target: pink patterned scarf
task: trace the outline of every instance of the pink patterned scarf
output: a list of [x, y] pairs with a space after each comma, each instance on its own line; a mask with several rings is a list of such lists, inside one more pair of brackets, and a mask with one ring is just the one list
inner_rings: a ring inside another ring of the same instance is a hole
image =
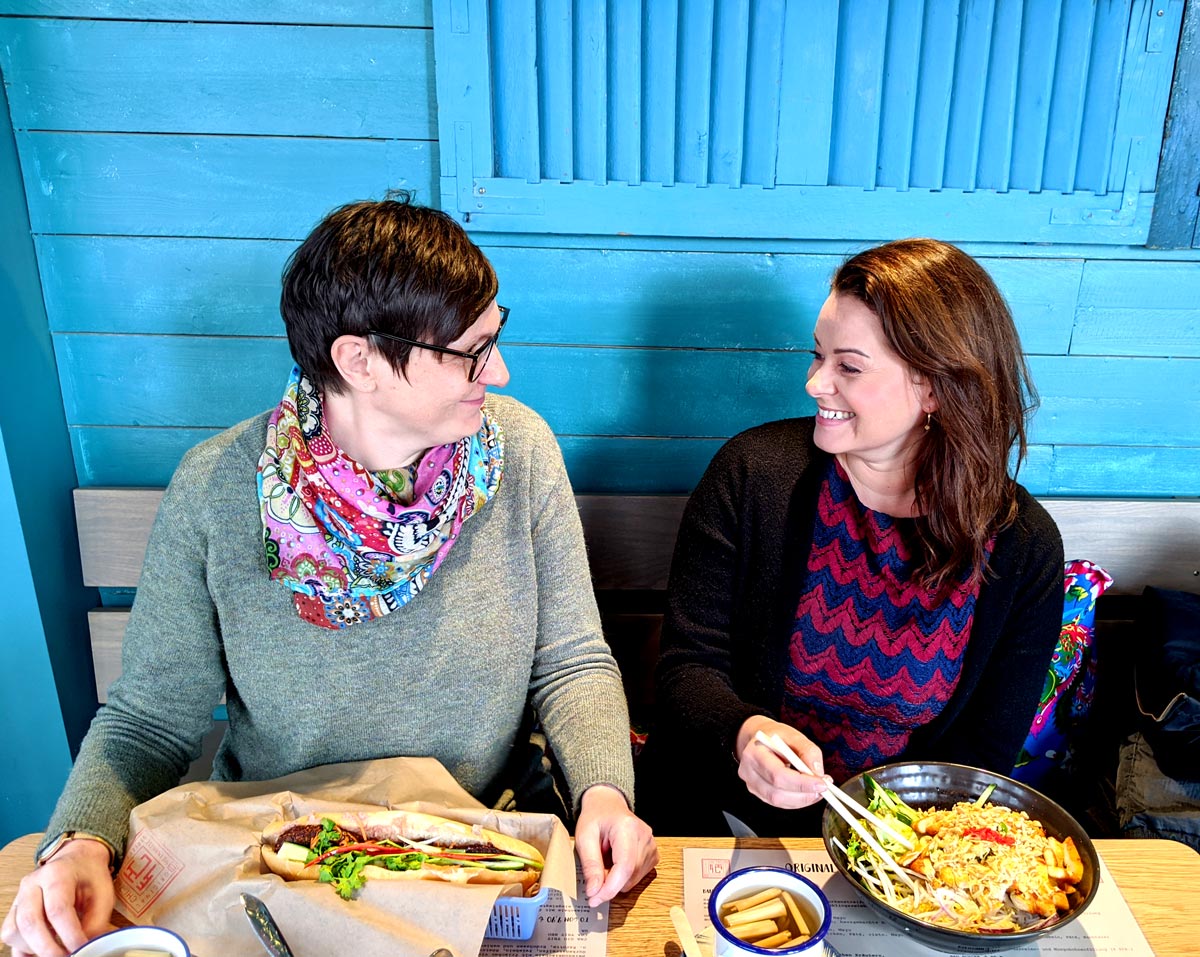
[[385, 615], [407, 604], [421, 591], [456, 541], [463, 523], [497, 492], [503, 472], [503, 433], [485, 407], [479, 431], [456, 442], [427, 450], [417, 466], [411, 506], [397, 501], [384, 481], [340, 450], [325, 430], [321, 395], [298, 367], [293, 368], [283, 399], [269, 420], [266, 446], [258, 465], [258, 485], [266, 558], [271, 577], [293, 590], [296, 608], [304, 620], [324, 628], [339, 629]]

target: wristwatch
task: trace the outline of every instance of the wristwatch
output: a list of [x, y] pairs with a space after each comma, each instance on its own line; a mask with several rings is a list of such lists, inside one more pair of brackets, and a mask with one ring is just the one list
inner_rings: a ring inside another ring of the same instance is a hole
[[88, 832], [80, 830], [69, 830], [64, 832], [54, 841], [45, 850], [37, 859], [38, 866], [44, 865], [69, 842], [75, 840], [89, 840], [98, 842], [105, 846], [109, 853], [109, 868], [112, 872], [115, 858], [115, 850], [112, 844], [104, 837]]

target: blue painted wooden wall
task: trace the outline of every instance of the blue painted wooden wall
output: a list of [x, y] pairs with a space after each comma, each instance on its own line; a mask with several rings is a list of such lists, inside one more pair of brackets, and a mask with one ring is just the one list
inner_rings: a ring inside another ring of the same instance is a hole
[[0, 89], [0, 323], [4, 335], [0, 356], [0, 528], [4, 529], [5, 548], [0, 563], [4, 584], [0, 649], [6, 665], [0, 671], [0, 766], [5, 770], [0, 788], [0, 842], [41, 827], [70, 767], [73, 750], [96, 708], [95, 689], [87, 662], [90, 652], [86, 634], [80, 625], [94, 596], [81, 588], [71, 495], [75, 477], [17, 157], [4, 91]]
[[[1183, 0], [1026, 1], [859, 0], [810, 4], [812, 61], [784, 59], [780, 77], [764, 74], [725, 41], [753, 9], [752, 41], [774, 51], [794, 39], [769, 27], [783, 0], [573, 3], [494, 1], [491, 13], [541, 14], [548, 37], [568, 29], [550, 13], [567, 8], [596, 23], [551, 43], [535, 28], [485, 32], [484, 58], [438, 54], [479, 26], [480, 0], [375, 3], [368, 0], [0, 0], [0, 58], [74, 466], [77, 485], [162, 485], [187, 446], [276, 402], [289, 366], [277, 305], [279, 269], [296, 242], [333, 206], [402, 186], [459, 213], [487, 179], [488, 218], [468, 224], [500, 272], [502, 301], [514, 311], [503, 348], [514, 377], [509, 391], [541, 411], [559, 435], [578, 491], [687, 492], [722, 439], [751, 423], [812, 410], [802, 390], [806, 347], [831, 269], [868, 239], [932, 230], [929, 209], [954, 216], [951, 234], [989, 267], [1012, 304], [1042, 399], [1023, 480], [1038, 495], [1191, 496], [1200, 495], [1200, 252], [1144, 247]], [[1010, 90], [1013, 106], [974, 113], [950, 95], [984, 51], [1048, 40], [1028, 25], [1051, 8], [1057, 36], [1099, 51], [1112, 8], [1145, 19], [1124, 43], [1154, 77], [1141, 110], [1131, 110], [1098, 53], [1084, 86], [1054, 101], [1056, 85], [1082, 54], [1064, 46], [1039, 93], [997, 67], [973, 95], [981, 105], [995, 88]], [[1137, 211], [1102, 239], [1073, 221], [1065, 232], [990, 232], [997, 201], [985, 190], [1019, 192], [1027, 206], [1049, 189], [1080, 215], [1082, 192], [1102, 197], [1118, 215], [1128, 194]], [[950, 105], [897, 124], [896, 102], [916, 109], [915, 75], [882, 81], [862, 58], [832, 56], [830, 45], [876, 18], [891, 26], [875, 39], [875, 56], [922, 43], [926, 60], [952, 67], [922, 75]], [[542, 83], [540, 99], [518, 85], [492, 91], [502, 105], [482, 156], [504, 160], [484, 177], [474, 159], [480, 138], [459, 139], [450, 112], [495, 82], [487, 63], [509, 64], [527, 78], [536, 55], [547, 71], [569, 71], [570, 84]], [[694, 76], [660, 62], [664, 29], [715, 49], [708, 71]], [[634, 182], [646, 186], [628, 231], [603, 198]], [[666, 168], [653, 142], [668, 129], [679, 144], [707, 144]], [[507, 203], [542, 198], [554, 215], [540, 227]], [[783, 164], [773, 192], [759, 158], [772, 135]], [[794, 123], [730, 123], [739, 108], [754, 118], [784, 104]], [[916, 217], [901, 193], [926, 190], [927, 210]], [[522, 114], [546, 132], [534, 145], [522, 141]], [[1071, 119], [1066, 145], [1052, 136], [1056, 116]], [[743, 201], [754, 216], [713, 219]], [[537, 175], [503, 157], [536, 157]], [[793, 105], [771, 85], [775, 81], [803, 98]], [[765, 216], [793, 227], [747, 228]], [[1007, 143], [1011, 159], [996, 164], [995, 142]], [[1037, 150], [1011, 148], [1037, 131]], [[803, 148], [820, 133], [825, 152]], [[959, 136], [975, 150], [946, 149]], [[938, 26], [949, 9], [956, 29]]]

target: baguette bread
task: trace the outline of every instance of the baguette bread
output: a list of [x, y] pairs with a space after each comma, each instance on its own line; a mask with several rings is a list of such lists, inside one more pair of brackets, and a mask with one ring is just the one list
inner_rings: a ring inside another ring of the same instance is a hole
[[[396, 855], [419, 851], [435, 858], [438, 850], [447, 853], [500, 854], [515, 856], [538, 866], [513, 867], [510, 863], [505, 869], [424, 861], [414, 869], [395, 870], [371, 863], [362, 866], [361, 875], [368, 880], [438, 880], [453, 883], [496, 884], [520, 884], [524, 894], [529, 894], [540, 879], [540, 865], [544, 863], [543, 855], [531, 844], [489, 828], [464, 823], [421, 812], [401, 810], [386, 810], [373, 812], [332, 812], [274, 821], [263, 830], [261, 852], [264, 866], [287, 880], [318, 880], [319, 866], [280, 855], [280, 847], [286, 843], [312, 848], [323, 831], [323, 822], [329, 819], [338, 830], [340, 846], [387, 841], [399, 844]], [[425, 847], [409, 849], [405, 841], [417, 842]]]

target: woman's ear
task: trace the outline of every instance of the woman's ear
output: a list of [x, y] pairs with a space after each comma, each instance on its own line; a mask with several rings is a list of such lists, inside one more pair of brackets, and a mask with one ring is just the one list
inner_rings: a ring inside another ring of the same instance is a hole
[[343, 335], [334, 340], [330, 348], [331, 358], [341, 377], [348, 387], [357, 392], [375, 392], [379, 385], [375, 374], [376, 360], [382, 360], [382, 356], [371, 349], [365, 337], [349, 335]]
[[914, 373], [913, 378], [913, 387], [920, 404], [921, 412], [931, 415], [939, 410], [940, 404], [930, 384], [924, 377]]

